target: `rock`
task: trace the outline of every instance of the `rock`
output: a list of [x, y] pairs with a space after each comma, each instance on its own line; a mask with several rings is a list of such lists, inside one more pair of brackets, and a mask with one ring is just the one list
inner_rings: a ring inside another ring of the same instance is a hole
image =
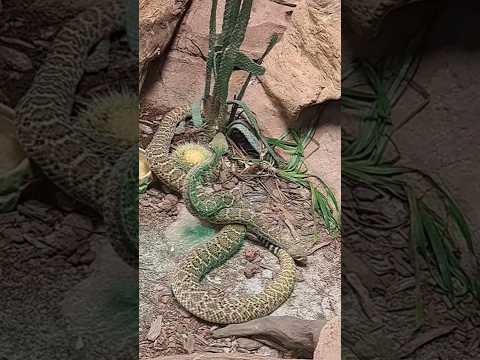
[[247, 261], [252, 262], [257, 258], [259, 254], [257, 250], [253, 247], [250, 246], [246, 248], [244, 252], [244, 256]]
[[58, 213], [54, 212], [50, 206], [46, 204], [39, 201], [34, 200], [30, 200], [18, 205], [18, 209], [19, 213], [26, 216], [27, 218], [31, 218], [39, 220], [51, 225], [53, 225], [58, 219]]
[[329, 100], [340, 98], [341, 80], [340, 2], [336, 0], [317, 1], [313, 0], [305, 0], [300, 2], [293, 12], [292, 21], [280, 42], [273, 49], [266, 58], [264, 62], [266, 69], [265, 75], [261, 77], [261, 82], [266, 91], [282, 109], [289, 121], [297, 120], [302, 110], [312, 105], [322, 103]]
[[314, 360], [341, 360], [341, 322], [340, 317], [336, 317], [331, 319], [325, 324], [320, 333], [317, 344], [314, 354]]
[[147, 125], [143, 124], [139, 124], [139, 129], [142, 134], [147, 135], [152, 135], [153, 133], [153, 131], [151, 127]]
[[15, 49], [4, 46], [0, 46], [0, 66], [4, 66], [21, 72], [25, 72], [29, 71], [33, 69], [33, 63], [27, 55], [22, 52]]
[[60, 209], [67, 212], [71, 212], [78, 206], [78, 202], [69, 196], [69, 195], [62, 191], [57, 191], [55, 194], [55, 198], [56, 204]]
[[[208, 51], [208, 21], [210, 14], [210, 6], [200, 0], [193, 0], [183, 19], [168, 55], [162, 66], [162, 81], [155, 82], [149, 89], [145, 88], [142, 106], [151, 108], [153, 113], [163, 114], [174, 107], [191, 103], [200, 99], [203, 95], [205, 79], [205, 64], [201, 54], [206, 55]], [[268, 1], [254, 2], [245, 40], [241, 49], [250, 56], [257, 58], [263, 53], [269, 42], [272, 33], [283, 33], [288, 25], [287, 12], [291, 8]], [[230, 85], [231, 95], [243, 84], [244, 75], [235, 74]], [[221, 21], [225, 0], [219, 0], [217, 11], [217, 29], [221, 29]]]
[[67, 261], [71, 264], [75, 266], [79, 265], [80, 263], [80, 256], [78, 252], [76, 252], [68, 258]]
[[165, 202], [171, 206], [173, 206], [177, 204], [178, 202], [178, 197], [176, 195], [172, 194], [167, 194], [163, 200]]
[[[77, 254], [76, 251], [80, 243], [79, 244], [80, 239], [72, 234], [63, 233], [63, 232], [58, 231], [41, 238], [41, 242], [57, 250], [63, 255], [67, 257], [74, 255], [80, 258], [80, 255]], [[77, 264], [79, 260], [75, 260]]]
[[250, 279], [251, 278], [256, 274], [260, 273], [260, 267], [257, 265], [252, 264], [248, 264], [245, 268], [244, 270], [244, 274], [246, 278]]
[[227, 190], [231, 190], [235, 188], [236, 185], [234, 181], [229, 181], [223, 184], [223, 188]]
[[316, 345], [316, 341], [326, 321], [324, 320], [303, 320], [289, 316], [270, 316], [254, 320], [240, 324], [232, 324], [220, 329], [215, 330], [212, 334], [214, 338], [220, 338], [234, 336], [248, 337], [256, 340], [268, 346], [276, 349], [282, 351], [290, 350], [296, 353], [297, 356], [308, 358], [312, 357]]
[[69, 227], [80, 233], [87, 235], [93, 231], [93, 224], [91, 219], [85, 216], [75, 213], [71, 213], [66, 215], [62, 223], [62, 226]]
[[160, 335], [161, 334], [163, 318], [161, 316], [157, 316], [153, 322], [152, 323], [149, 331], [147, 335], [147, 339], [151, 341], [155, 341]]
[[142, 84], [145, 77], [148, 65], [155, 58], [162, 55], [170, 42], [171, 38], [174, 33], [178, 23], [190, 2], [190, 0], [140, 0], [139, 5], [139, 61], [140, 83]]
[[8, 228], [2, 231], [2, 237], [6, 238], [7, 240], [12, 241], [16, 243], [21, 243], [25, 240], [20, 229], [16, 228]]
[[95, 252], [88, 250], [84, 255], [80, 257], [79, 263], [82, 265], [90, 265], [95, 260], [96, 256]]
[[338, 1], [315, 2], [311, 0], [305, 0], [299, 2], [293, 13], [292, 22], [281, 40], [265, 59], [266, 74], [261, 77], [261, 83], [254, 83], [247, 88], [244, 99], [256, 115], [260, 127], [264, 135], [277, 138], [284, 134], [294, 121], [298, 124], [312, 123], [317, 126], [313, 140], [305, 150], [307, 167], [312, 174], [322, 179], [329, 187], [339, 201], [341, 194], [340, 188], [341, 158], [340, 102], [332, 100], [340, 98], [340, 10]]
[[263, 346], [258, 349], [257, 353], [260, 355], [271, 357], [277, 357], [277, 359], [280, 355], [279, 351], [266, 346]]
[[244, 349], [250, 351], [256, 350], [262, 347], [262, 343], [258, 342], [258, 341], [246, 338], [239, 338], [236, 340], [239, 347]]
[[90, 244], [87, 242], [82, 242], [77, 249], [77, 253], [80, 255], [83, 255], [88, 254], [86, 253], [90, 251]]

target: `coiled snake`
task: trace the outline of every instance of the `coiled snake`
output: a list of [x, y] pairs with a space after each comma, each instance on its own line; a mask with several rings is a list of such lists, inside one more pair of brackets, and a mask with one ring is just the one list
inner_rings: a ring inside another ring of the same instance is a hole
[[[191, 201], [192, 195], [196, 194], [205, 174], [209, 172], [216, 162], [214, 156], [207, 161], [199, 164], [188, 171], [177, 165], [169, 151], [171, 142], [177, 124], [191, 116], [191, 107], [183, 106], [172, 110], [165, 115], [146, 151], [147, 159], [152, 170], [160, 180], [176, 191], [184, 194], [188, 208], [195, 214], [214, 223], [225, 224], [218, 234], [212, 239], [196, 248], [188, 254], [174, 274], [171, 287], [175, 297], [183, 307], [196, 316], [209, 322], [225, 324], [243, 322], [268, 315], [275, 310], [288, 299], [293, 289], [295, 281], [295, 265], [292, 258], [282, 244], [277, 243], [268, 223], [247, 207], [236, 208], [229, 206], [202, 217], [201, 204]], [[275, 279], [259, 294], [237, 298], [228, 297], [224, 298], [213, 296], [207, 291], [200, 288], [201, 279], [214, 268], [219, 266], [233, 256], [242, 247], [247, 228], [268, 239], [267, 246], [278, 258], [280, 263], [280, 271]], [[301, 260], [302, 255], [292, 246], [288, 249]], [[202, 204], [208, 207], [205, 196], [200, 196]]]

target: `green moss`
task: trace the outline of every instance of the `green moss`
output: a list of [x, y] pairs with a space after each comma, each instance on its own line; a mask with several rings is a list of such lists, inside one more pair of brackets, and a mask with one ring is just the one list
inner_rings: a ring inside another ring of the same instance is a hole
[[181, 234], [187, 243], [192, 245], [201, 243], [206, 241], [210, 238], [215, 234], [215, 230], [202, 224], [196, 224], [192, 225], [188, 224], [181, 228]]

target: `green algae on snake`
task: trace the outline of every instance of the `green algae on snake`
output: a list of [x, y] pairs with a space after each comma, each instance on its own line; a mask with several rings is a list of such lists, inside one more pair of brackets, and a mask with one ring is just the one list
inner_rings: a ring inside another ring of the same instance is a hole
[[187, 206], [192, 213], [203, 219], [207, 219], [219, 211], [233, 205], [235, 199], [230, 193], [224, 192], [208, 195], [201, 193], [198, 189], [203, 182], [203, 178], [216, 166], [221, 158], [228, 151], [228, 145], [223, 134], [217, 134], [210, 144], [211, 154], [206, 160], [199, 163], [195, 166], [187, 173], [185, 189], [183, 193], [183, 197]]
[[[285, 250], [270, 244], [265, 244], [280, 260], [280, 272], [260, 294], [235, 298], [231, 297], [219, 298], [211, 295], [208, 291], [200, 289], [200, 283], [204, 276], [214, 268], [219, 266], [233, 256], [243, 244], [247, 228], [243, 224], [226, 223], [218, 234], [205, 244], [199, 246], [189, 253], [173, 274], [171, 286], [173, 294], [179, 303], [188, 311], [200, 318], [209, 322], [226, 324], [242, 322], [268, 315], [286, 301], [290, 295], [295, 283], [295, 265], [293, 260]], [[177, 124], [191, 116], [191, 109], [188, 105], [170, 111], [163, 118], [152, 140], [146, 150], [146, 155], [153, 173], [168, 186], [177, 192], [184, 193], [186, 188], [187, 174], [186, 170], [175, 161], [175, 154], [169, 154], [170, 146]], [[187, 207], [191, 207], [187, 198]]]
[[258, 235], [263, 239], [285, 250], [298, 262], [304, 264], [306, 263], [306, 256], [303, 249], [292, 243], [284, 241], [280, 243], [277, 239], [280, 234], [270, 225], [268, 220], [260, 213], [251, 208], [242, 198], [241, 194], [229, 191], [222, 191], [212, 194], [205, 194], [200, 190], [202, 186], [204, 177], [211, 172], [218, 162], [221, 156], [227, 152], [228, 146], [225, 137], [221, 134], [217, 134], [210, 144], [212, 150], [212, 154], [208, 159], [192, 168], [188, 173], [185, 180], [186, 184], [183, 196], [190, 211], [202, 219], [218, 224], [225, 224], [234, 223], [246, 225], [249, 230]]
[[280, 264], [280, 271], [274, 279], [258, 294], [243, 296], [214, 297], [209, 291], [201, 289], [201, 282], [205, 275], [231, 258], [243, 246], [246, 229], [244, 225], [237, 224], [224, 226], [214, 238], [206, 243], [194, 249], [184, 260], [173, 276], [172, 291], [179, 303], [192, 314], [200, 318], [213, 323], [227, 324], [244, 322], [268, 315], [274, 311], [288, 299], [294, 287], [296, 270], [294, 261], [286, 251], [277, 247], [269, 246], [270, 250], [278, 257]]

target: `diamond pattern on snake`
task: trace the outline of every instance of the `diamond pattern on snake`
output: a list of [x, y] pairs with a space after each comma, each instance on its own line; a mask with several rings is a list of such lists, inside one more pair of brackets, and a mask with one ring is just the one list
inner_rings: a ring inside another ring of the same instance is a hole
[[[245, 203], [241, 203], [238, 196], [229, 192], [220, 192], [209, 196], [201, 190], [206, 176], [212, 172], [219, 160], [229, 150], [225, 138], [218, 133], [209, 145], [209, 155], [193, 166], [182, 160], [178, 153], [170, 153], [170, 145], [177, 125], [192, 116], [190, 105], [171, 110], [164, 116], [152, 140], [146, 150], [146, 156], [152, 171], [161, 181], [175, 191], [183, 194], [188, 209], [195, 215], [212, 223], [224, 225], [220, 231], [208, 242], [199, 246], [189, 253], [174, 273], [171, 288], [176, 299], [186, 310], [205, 321], [222, 324], [239, 323], [265, 316], [273, 312], [289, 298], [295, 285], [295, 260], [305, 260], [305, 255], [293, 244], [278, 240], [274, 230], [269, 223]], [[201, 281], [210, 271], [226, 262], [242, 247], [247, 230], [259, 235], [268, 249], [279, 258], [280, 270], [276, 277], [259, 293], [251, 296], [219, 298], [200, 288]]]

